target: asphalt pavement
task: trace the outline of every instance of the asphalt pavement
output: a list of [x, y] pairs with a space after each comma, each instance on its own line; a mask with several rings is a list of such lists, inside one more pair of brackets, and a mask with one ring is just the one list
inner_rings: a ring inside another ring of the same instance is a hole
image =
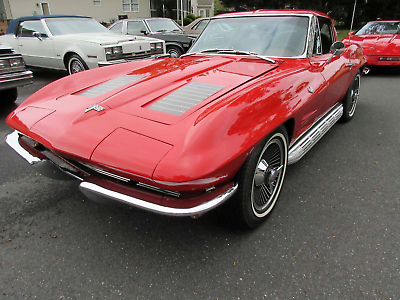
[[65, 73], [46, 71], [35, 71], [34, 85], [20, 88], [17, 104], [0, 108], [0, 299], [244, 299], [400, 299], [400, 91], [400, 72], [384, 69], [373, 71], [362, 78], [361, 94], [355, 116], [351, 122], [334, 126], [300, 162], [289, 167], [280, 198], [269, 220], [255, 230], [239, 231], [229, 228], [214, 211], [198, 219], [167, 217], [120, 205], [101, 205], [86, 199], [78, 190], [78, 181], [52, 181], [38, 174], [4, 142], [4, 137], [10, 130], [4, 122], [6, 115], [36, 90], [54, 80], [63, 77]]

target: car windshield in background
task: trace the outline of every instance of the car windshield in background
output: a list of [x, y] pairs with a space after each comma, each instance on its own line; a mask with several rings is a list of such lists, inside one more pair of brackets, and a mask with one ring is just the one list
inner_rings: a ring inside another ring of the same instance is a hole
[[357, 32], [356, 35], [363, 35], [384, 34], [400, 34], [400, 22], [370, 22], [372, 23], [368, 23]]
[[95, 20], [88, 18], [55, 18], [53, 19], [46, 19], [45, 21], [52, 35], [64, 35], [69, 34], [90, 33], [110, 33], [110, 31]]
[[174, 21], [167, 19], [151, 19], [147, 20], [147, 23], [150, 28], [152, 32], [177, 32], [181, 32], [182, 30]]
[[240, 17], [215, 19], [211, 20], [189, 53], [201, 52], [205, 50], [216, 49], [244, 51], [266, 56], [289, 57], [301, 56], [305, 51], [308, 29], [309, 17], [285, 16], [273, 16], [269, 17]]

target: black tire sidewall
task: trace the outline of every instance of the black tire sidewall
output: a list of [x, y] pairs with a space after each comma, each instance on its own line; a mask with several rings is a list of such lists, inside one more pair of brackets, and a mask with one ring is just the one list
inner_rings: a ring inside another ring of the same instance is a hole
[[359, 70], [353, 78], [349, 86], [343, 101], [342, 100], [343, 108], [343, 114], [340, 120], [342, 122], [346, 122], [350, 121], [353, 117], [355, 113], [354, 111], [353, 115], [350, 115], [350, 109], [352, 104], [351, 97], [351, 93], [353, 86], [354, 83], [357, 77], [359, 77], [359, 79], [357, 80], [361, 81], [361, 74]]
[[[284, 127], [280, 127], [263, 140], [253, 151], [248, 159], [242, 167], [238, 174], [237, 178], [239, 189], [235, 200], [240, 202], [241, 209], [243, 214], [242, 216], [245, 222], [245, 226], [239, 226], [244, 227], [253, 228], [257, 226], [262, 222], [267, 219], [273, 210], [279, 197], [286, 171], [288, 155], [288, 137], [286, 129]], [[254, 173], [264, 147], [274, 138], [279, 138], [282, 140], [286, 154], [283, 173], [281, 181], [271, 207], [268, 209], [266, 214], [261, 217], [255, 215], [251, 198], [254, 178]]]
[[178, 56], [176, 57], [180, 57], [182, 54], [183, 53], [181, 49], [178, 48], [180, 47], [174, 46], [167, 46], [167, 53], [171, 54], [170, 53], [169, 51], [171, 50], [177, 53], [178, 53]]
[[18, 91], [16, 87], [15, 88], [7, 89], [0, 92], [1, 95], [4, 100], [2, 101], [6, 104], [10, 104], [14, 103], [17, 99], [18, 95]]
[[71, 75], [77, 73], [71, 73], [71, 62], [74, 60], [78, 60], [82, 64], [86, 71], [87, 70], [89, 69], [87, 65], [79, 55], [75, 54], [73, 54], [68, 58], [67, 67], [68, 73]]

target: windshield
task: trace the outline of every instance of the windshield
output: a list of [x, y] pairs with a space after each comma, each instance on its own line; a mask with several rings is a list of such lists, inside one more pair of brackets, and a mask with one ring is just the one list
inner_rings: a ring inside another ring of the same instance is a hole
[[46, 19], [45, 21], [52, 35], [78, 34], [81, 33], [110, 33], [110, 31], [95, 20], [88, 18], [56, 18], [52, 19]]
[[230, 18], [212, 19], [189, 52], [192, 53], [212, 49], [228, 49], [252, 52], [259, 55], [285, 57], [301, 56], [305, 51], [309, 21], [308, 17], [286, 16], [272, 16], [268, 17], [240, 17]]
[[400, 34], [400, 22], [372, 22], [368, 23], [357, 32], [356, 35], [363, 35], [384, 34]]
[[182, 30], [173, 20], [169, 19], [148, 19], [150, 20], [146, 20], [149, 27], [152, 32], [168, 32], [172, 31], [181, 32]]

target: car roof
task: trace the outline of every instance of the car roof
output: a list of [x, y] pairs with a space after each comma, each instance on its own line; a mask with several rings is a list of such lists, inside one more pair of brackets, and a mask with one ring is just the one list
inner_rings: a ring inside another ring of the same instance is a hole
[[395, 22], [400, 22], [400, 20], [376, 20], [374, 21], [370, 21], [367, 23], [380, 23]]
[[138, 17], [136, 18], [132, 18], [119, 20], [116, 22], [127, 21], [136, 21], [147, 20], [158, 19], [162, 19], [173, 20], [169, 18], [157, 17], [147, 17], [149, 18], [142, 17]]
[[11, 20], [9, 24], [7, 29], [6, 34], [15, 34], [18, 26], [19, 24], [20, 23], [24, 21], [39, 20], [46, 18], [91, 18], [86, 16], [68, 15], [36, 15], [34, 16], [26, 16]]
[[212, 19], [216, 18], [231, 17], [252, 16], [278, 15], [313, 15], [323, 17], [330, 18], [329, 16], [323, 13], [317, 11], [307, 10], [299, 10], [283, 9], [279, 10], [259, 9], [261, 10], [249, 11], [237, 12], [229, 13], [218, 15], [212, 18]]

